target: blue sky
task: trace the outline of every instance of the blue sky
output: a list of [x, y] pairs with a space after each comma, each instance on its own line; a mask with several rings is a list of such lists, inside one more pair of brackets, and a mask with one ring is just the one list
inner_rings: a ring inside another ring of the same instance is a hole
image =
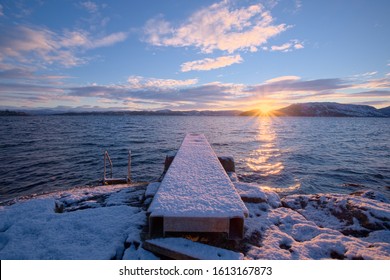
[[0, 108], [50, 108], [84, 110], [151, 110], [166, 109], [179, 110], [202, 109], [222, 110], [227, 109], [270, 109], [303, 102], [334, 102], [372, 105], [378, 108], [390, 106], [390, 0], [317, 1], [300, 0], [224, 1], [150, 1], [88, 1], [0, 0]]

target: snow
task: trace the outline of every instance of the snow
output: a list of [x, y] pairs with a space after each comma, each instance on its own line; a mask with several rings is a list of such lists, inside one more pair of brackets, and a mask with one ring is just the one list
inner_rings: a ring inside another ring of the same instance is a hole
[[[70, 192], [63, 192], [19, 202], [9, 206], [0, 206], [0, 259], [102, 259], [109, 259], [122, 258], [122, 255], [129, 256], [128, 251], [135, 242], [140, 242], [140, 232], [146, 221], [146, 212], [139, 207], [129, 206], [140, 199], [140, 188], [123, 186], [109, 187], [104, 187], [77, 189]], [[62, 213], [58, 213], [58, 205], [62, 205]], [[140, 254], [147, 259], [148, 254]]]
[[155, 182], [148, 184], [145, 194], [145, 197], [154, 197], [156, 193], [160, 186], [160, 182]]
[[247, 210], [241, 199], [210, 145], [203, 134], [187, 134], [163, 180], [150, 206], [148, 211], [154, 216], [187, 217], [245, 217]]
[[158, 239], [147, 240], [148, 242], [157, 246], [165, 248], [193, 257], [197, 259], [208, 260], [241, 260], [245, 257], [243, 254], [220, 248], [200, 243], [193, 242], [187, 239], [183, 238], [162, 238]]
[[319, 102], [315, 103], [306, 103], [300, 104], [306, 112], [310, 112], [314, 115], [320, 116], [325, 115], [337, 115], [343, 116], [366, 117], [382, 117], [385, 115], [375, 108], [371, 106], [364, 105], [344, 104], [329, 102]]
[[[333, 194], [299, 195], [289, 195], [281, 199], [282, 207], [274, 208], [268, 202], [247, 203], [250, 215], [245, 221], [245, 238], [249, 246], [244, 256], [248, 259], [375, 259], [390, 259], [390, 210], [389, 203], [383, 202], [384, 196], [379, 193], [369, 191], [349, 195]], [[251, 184], [247, 184], [247, 188], [256, 188], [257, 193], [261, 188]]]
[[[388, 199], [377, 191], [360, 191], [349, 195], [333, 194], [301, 194], [289, 195], [280, 198], [278, 194], [253, 183], [234, 182], [238, 193], [250, 201], [245, 203], [250, 215], [245, 220], [245, 236], [243, 240], [232, 245], [220, 239], [209, 240], [204, 236], [196, 240], [208, 243], [216, 248], [210, 251], [209, 247], [194, 242], [182, 241], [162, 242], [167, 246], [182, 246], [189, 243], [188, 250], [198, 253], [202, 253], [201, 258], [219, 259], [214, 255], [224, 249], [239, 252], [239, 258], [252, 259], [390, 259], [390, 209]], [[83, 188], [17, 201], [13, 205], [0, 206], [0, 259], [121, 259], [132, 260], [159, 259], [156, 255], [142, 248], [144, 238], [143, 229], [147, 222], [146, 211], [148, 204], [145, 193], [157, 189], [158, 183], [152, 183], [147, 187], [143, 185], [130, 186], [124, 185]]]
[[23, 259], [109, 259], [116, 255], [117, 251], [123, 244], [126, 238], [126, 232], [134, 221], [134, 219], [140, 219], [139, 210], [131, 207], [123, 206], [118, 206], [103, 208], [91, 208], [81, 212], [77, 211], [61, 214], [53, 212], [54, 200], [50, 199], [36, 199], [16, 206], [12, 206], [1, 214], [5, 221], [1, 226], [1, 247], [0, 258]]
[[238, 192], [244, 202], [253, 202], [257, 203], [264, 202], [268, 203], [271, 207], [276, 208], [280, 206], [281, 204], [280, 199], [277, 193], [271, 191], [265, 192], [262, 190], [261, 186], [259, 186], [255, 184], [245, 183], [235, 182], [234, 185]]

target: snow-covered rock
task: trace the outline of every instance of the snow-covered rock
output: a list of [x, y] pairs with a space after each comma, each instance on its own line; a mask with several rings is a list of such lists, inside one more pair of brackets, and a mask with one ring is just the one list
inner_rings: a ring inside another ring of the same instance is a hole
[[238, 192], [241, 198], [244, 202], [255, 203], [260, 203], [264, 202], [268, 204], [270, 206], [274, 208], [280, 207], [281, 203], [278, 194], [272, 191], [264, 191], [259, 185], [252, 183], [234, 182], [234, 185]]
[[[142, 229], [146, 222], [146, 212], [139, 206], [139, 200], [145, 190], [137, 187], [113, 186], [104, 186], [104, 187], [77, 189], [67, 192], [63, 192], [19, 202], [9, 206], [0, 206], [0, 259], [102, 259], [111, 259], [122, 258], [128, 243], [135, 241], [140, 242], [140, 236]], [[60, 204], [62, 211], [57, 211]]]
[[246, 203], [249, 213], [249, 218], [245, 220], [247, 250], [245, 254], [248, 259], [375, 259], [390, 259], [390, 210], [389, 203], [381, 201], [385, 199], [381, 194], [370, 191], [364, 191], [359, 194], [347, 195], [332, 194], [290, 195], [281, 199], [283, 206], [278, 208], [269, 207], [266, 203]]
[[314, 222], [319, 226], [323, 227], [327, 227], [338, 230], [346, 235], [350, 235], [360, 237], [368, 236], [369, 232], [386, 229], [390, 231], [390, 208], [388, 203], [369, 198], [367, 198], [367, 194], [371, 192], [371, 197], [377, 197], [373, 191], [368, 192], [362, 192], [362, 197], [356, 194], [347, 196], [338, 194], [304, 195], [291, 195], [281, 200], [284, 206], [293, 209], [308, 219]]
[[[245, 237], [241, 242], [230, 244], [219, 237], [212, 245], [242, 253], [245, 259], [390, 259], [390, 205], [388, 199], [379, 192], [371, 191], [359, 191], [349, 195], [331, 194], [290, 195], [280, 198], [277, 193], [264, 189], [257, 185], [235, 182], [235, 186], [240, 195], [247, 198], [252, 202], [244, 202], [250, 214], [245, 220]], [[35, 198], [0, 207], [0, 259], [126, 259], [130, 260], [147, 259], [159, 259], [156, 255], [142, 248], [144, 238], [143, 229], [147, 222], [145, 199], [146, 186], [131, 187], [123, 185], [91, 188], [81, 188]], [[198, 250], [196, 244], [188, 250]], [[199, 241], [208, 240], [204, 235]]]

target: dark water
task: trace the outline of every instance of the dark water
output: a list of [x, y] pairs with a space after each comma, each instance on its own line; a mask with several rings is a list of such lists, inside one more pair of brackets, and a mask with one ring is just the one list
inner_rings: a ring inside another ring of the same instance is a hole
[[114, 164], [114, 177], [125, 177], [127, 173], [127, 150], [132, 149], [132, 175], [134, 181], [147, 181], [156, 180], [162, 173], [165, 156], [167, 152], [176, 150], [187, 132], [204, 133], [218, 155], [233, 155], [236, 162], [236, 170], [241, 181], [255, 182], [281, 192], [306, 193], [328, 192], [347, 193], [364, 188], [370, 188], [390, 194], [390, 119], [370, 118], [259, 118], [245, 117], [127, 116], [38, 116], [34, 117], [0, 117], [0, 202], [20, 196], [66, 189], [77, 186], [98, 184], [103, 176], [103, 151], [108, 150]]

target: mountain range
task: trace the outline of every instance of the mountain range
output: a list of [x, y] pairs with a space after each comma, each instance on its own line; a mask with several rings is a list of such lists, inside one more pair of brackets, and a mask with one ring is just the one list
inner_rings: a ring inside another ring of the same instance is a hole
[[[376, 109], [375, 107], [365, 105], [343, 104], [332, 102], [314, 102], [310, 103], [303, 103], [293, 104], [283, 108], [269, 112], [268, 115], [281, 116], [289, 116], [312, 117], [390, 117], [390, 107], [380, 109]], [[245, 111], [240, 114], [242, 116], [254, 116], [264, 114], [260, 111], [256, 110], [249, 111]]]
[[[343, 104], [332, 102], [312, 102], [308, 103], [299, 103], [290, 105], [286, 107], [268, 112], [266, 115], [275, 116], [320, 117], [390, 117], [390, 106], [380, 109], [366, 105]], [[0, 111], [0, 116], [15, 116], [38, 115], [147, 115], [170, 116], [264, 116], [265, 114], [259, 110], [242, 111], [236, 110], [229, 110], [219, 111], [205, 110], [201, 111], [197, 110], [187, 111], [160, 110], [154, 111], [70, 111], [60, 111], [53, 109], [41, 109], [37, 110], [8, 110]]]

